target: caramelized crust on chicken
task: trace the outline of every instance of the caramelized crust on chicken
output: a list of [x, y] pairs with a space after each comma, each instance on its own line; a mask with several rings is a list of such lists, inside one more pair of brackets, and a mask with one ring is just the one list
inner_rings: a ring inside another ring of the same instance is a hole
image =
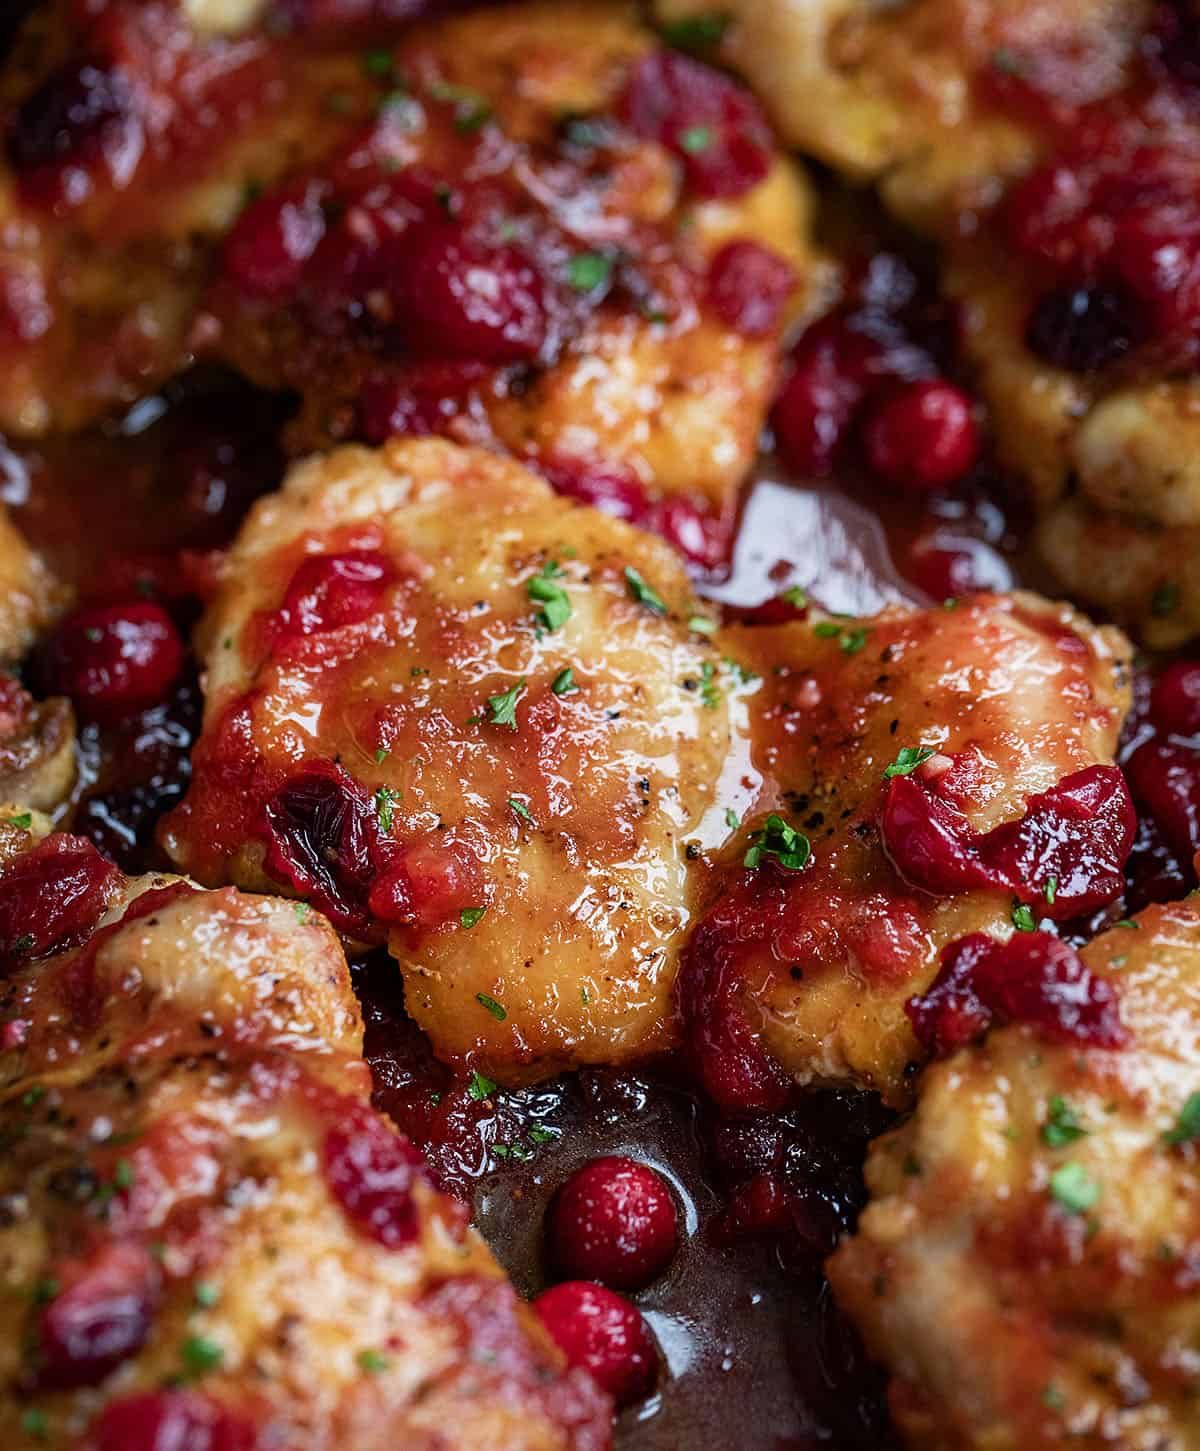
[[14, 802], [13, 814], [20, 816], [27, 807], [41, 813], [52, 813], [67, 802], [76, 781], [75, 720], [70, 702], [58, 696], [39, 703], [13, 677], [0, 674], [0, 802]]
[[1197, 1175], [1200, 1067], [1200, 901], [1195, 896], [1180, 904], [1153, 907], [1095, 940], [1081, 955], [1092, 975], [1116, 991], [1127, 1041], [1118, 1049], [1089, 1046], [1085, 1034], [1057, 1041], [1035, 1026], [1008, 1026], [924, 1071], [915, 1116], [873, 1146], [866, 1171], [872, 1198], [855, 1235], [843, 1243], [828, 1266], [836, 1293], [890, 1373], [892, 1413], [911, 1444], [927, 1451], [1028, 1451], [1061, 1446], [1185, 1451], [1200, 1439], [1194, 1346], [1200, 1325], [1195, 1266], [1200, 1249], [1200, 1182]]
[[730, 738], [723, 666], [709, 636], [688, 627], [699, 610], [676, 558], [657, 539], [561, 498], [517, 465], [480, 451], [427, 441], [339, 451], [296, 467], [281, 492], [257, 504], [232, 551], [227, 582], [202, 625], [207, 711], [188, 798], [166, 821], [163, 842], [175, 861], [200, 880], [285, 889], [318, 904], [350, 940], [387, 941], [405, 976], [407, 1008], [446, 1059], [472, 1063], [504, 1082], [539, 1077], [574, 1063], [627, 1061], [670, 1045], [669, 1002], [678, 939], [692, 908], [686, 848], [712, 803]]
[[76, 889], [55, 929], [66, 950], [0, 942], [9, 965], [36, 952], [41, 960], [15, 969], [3, 994], [0, 1111], [7, 1150], [1, 1175], [0, 1273], [11, 1310], [0, 1338], [0, 1426], [11, 1445], [125, 1451], [132, 1445], [268, 1448], [513, 1446], [521, 1451], [599, 1451], [610, 1443], [608, 1405], [581, 1372], [568, 1373], [454, 1202], [430, 1187], [420, 1155], [369, 1107], [370, 1077], [360, 1057], [362, 1025], [339, 942], [323, 918], [292, 902], [196, 888], [176, 878], [123, 879], [80, 838], [50, 837], [0, 875], [0, 932], [27, 917], [32, 934], [45, 934], [47, 900], [65, 901], [64, 882]]
[[[972, 597], [949, 609], [893, 608], [863, 621], [820, 620], [726, 630], [722, 647], [759, 680], [749, 701], [753, 792], [738, 805], [743, 831], [715, 877], [721, 893], [691, 937], [677, 993], [688, 1047], [713, 1096], [729, 1107], [770, 1107], [783, 1092], [784, 1080], [851, 1081], [902, 1105], [908, 1096], [908, 1071], [921, 1057], [902, 1004], [930, 982], [943, 946], [971, 930], [1007, 935], [1015, 900], [1037, 915], [1072, 916], [1094, 892], [1097, 872], [1115, 896], [1111, 857], [1129, 849], [1132, 814], [1119, 772], [1108, 768], [1129, 699], [1129, 646], [1116, 631], [1096, 628], [1066, 607], [1022, 594]], [[1090, 846], [1055, 793], [1083, 782], [1100, 792], [1087, 808], [1098, 860], [1083, 869]], [[1005, 869], [977, 871], [971, 863], [990, 859], [1007, 836]], [[1115, 840], [1109, 852], [1099, 850], [1100, 820], [1111, 812]], [[1074, 842], [1070, 861], [1052, 862], [1056, 831]], [[1059, 878], [1057, 901], [1045, 900], [1044, 879]], [[929, 818], [938, 820], [939, 840], [930, 840]]]
[[32, 550], [10, 520], [6, 511], [0, 508], [0, 661], [16, 661], [29, 649], [38, 631], [46, 626], [62, 606], [63, 596], [61, 588], [37, 553]]

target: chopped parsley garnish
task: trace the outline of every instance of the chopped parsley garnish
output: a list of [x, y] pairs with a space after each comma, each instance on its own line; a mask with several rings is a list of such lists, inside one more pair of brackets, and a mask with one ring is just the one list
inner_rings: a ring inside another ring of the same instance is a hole
[[386, 786], [380, 786], [375, 794], [375, 808], [380, 827], [386, 832], [391, 832], [393, 823], [393, 804], [401, 798], [402, 792]]
[[1047, 1116], [1041, 1128], [1041, 1135], [1044, 1143], [1049, 1147], [1055, 1149], [1062, 1148], [1085, 1136], [1087, 1131], [1082, 1125], [1074, 1108], [1061, 1095], [1055, 1095], [1049, 1100]]
[[526, 688], [526, 681], [522, 676], [509, 691], [489, 696], [490, 724], [506, 726], [514, 731], [517, 729], [516, 708], [517, 701]]
[[32, 825], [32, 813], [26, 812], [7, 818], [6, 824], [17, 829], [26, 830]]
[[785, 603], [797, 609], [808, 608], [808, 597], [806, 591], [798, 585], [794, 585], [785, 590], [780, 594], [779, 599]]
[[842, 636], [840, 643], [842, 651], [847, 654], [855, 654], [864, 647], [866, 643], [868, 632], [865, 628], [859, 628], [852, 631], [846, 631]]
[[493, 116], [492, 108], [485, 98], [470, 89], [445, 83], [436, 83], [429, 92], [436, 101], [453, 103], [455, 110], [455, 126], [461, 132], [470, 132], [482, 128]]
[[196, 1335], [188, 1338], [181, 1346], [180, 1355], [187, 1370], [194, 1375], [202, 1375], [219, 1367], [224, 1360], [224, 1352], [221, 1346], [207, 1337]]
[[132, 1164], [127, 1159], [121, 1159], [116, 1162], [114, 1173], [114, 1184], [119, 1189], [128, 1189], [133, 1187], [135, 1176]]
[[895, 761], [885, 768], [884, 777], [888, 779], [909, 774], [935, 754], [934, 748], [926, 746], [905, 747], [900, 750]]
[[1050, 1409], [1059, 1410], [1065, 1406], [1065, 1398], [1061, 1390], [1053, 1384], [1047, 1384], [1043, 1389], [1041, 1398], [1043, 1405]]
[[467, 1090], [470, 1098], [475, 1101], [482, 1101], [490, 1097], [497, 1090], [497, 1084], [475, 1070]]
[[697, 615], [690, 618], [688, 622], [688, 627], [691, 632], [706, 635], [714, 634], [717, 628], [717, 623], [709, 617]]
[[861, 650], [866, 643], [869, 631], [864, 627], [849, 629], [831, 620], [822, 620], [814, 624], [814, 632], [819, 638], [838, 639], [841, 650], [847, 654], [854, 654]]
[[532, 827], [536, 824], [532, 815], [525, 803], [514, 797], [510, 797], [506, 803], [514, 813]]
[[736, 830], [740, 825], [740, 819], [737, 813], [731, 808], [726, 808], [724, 815], [725, 825], [732, 830]]
[[569, 259], [567, 266], [567, 279], [570, 286], [577, 291], [588, 292], [607, 284], [611, 276], [613, 263], [611, 258], [601, 252], [589, 252], [576, 255]]
[[557, 1131], [535, 1123], [529, 1130], [528, 1136], [533, 1142], [538, 1144], [556, 1141], [561, 1136]]
[[684, 129], [678, 135], [678, 142], [682, 149], [690, 154], [698, 154], [703, 152], [711, 146], [713, 141], [713, 134], [712, 127], [699, 125]]
[[490, 1013], [499, 1022], [505, 1021], [507, 1017], [506, 1009], [497, 1001], [484, 993], [478, 993], [475, 1000]]
[[384, 49], [372, 49], [364, 52], [362, 56], [362, 64], [364, 69], [368, 74], [376, 76], [390, 76], [393, 68], [393, 58], [391, 53]]
[[565, 589], [557, 580], [562, 573], [561, 569], [555, 561], [551, 560], [544, 565], [540, 573], [532, 577], [527, 584], [527, 593], [530, 600], [540, 603], [543, 607], [537, 618], [547, 631], [553, 631], [562, 627], [571, 616], [572, 608], [570, 598]]
[[1053, 905], [1056, 899], [1058, 884], [1058, 877], [1052, 874], [1048, 876], [1044, 885], [1044, 893], [1045, 899], [1048, 904]]
[[381, 764], [390, 755], [390, 749], [386, 747], [380, 746], [375, 750], [375, 760], [376, 764]]
[[631, 566], [625, 566], [624, 573], [630, 596], [656, 614], [664, 616], [667, 612], [667, 606], [660, 596], [649, 586], [639, 572]]
[[202, 1308], [212, 1308], [217, 1304], [220, 1296], [219, 1286], [211, 1281], [199, 1281], [195, 1284], [193, 1292], [195, 1303]]
[[52, 1277], [46, 1277], [36, 1282], [33, 1288], [32, 1295], [35, 1304], [45, 1304], [54, 1299], [59, 1293], [61, 1286], [59, 1281]]
[[1012, 911], [1011, 918], [1014, 928], [1020, 932], [1035, 932], [1037, 925], [1031, 909], [1028, 905], [1019, 902], [1014, 904]]
[[486, 906], [477, 906], [462, 909], [460, 913], [460, 923], [463, 928], [468, 929], [473, 928], [483, 917], [487, 910]]
[[715, 680], [716, 668], [713, 662], [707, 661], [702, 665], [700, 694], [704, 705], [707, 709], [716, 709], [722, 698], [722, 693]]
[[743, 859], [745, 867], [753, 869], [758, 867], [764, 856], [773, 856], [780, 866], [788, 870], [801, 870], [811, 857], [811, 844], [807, 836], [791, 827], [781, 816], [773, 813], [768, 815], [764, 826], [750, 834], [748, 848]]
[[1101, 1187], [1089, 1174], [1083, 1165], [1076, 1162], [1069, 1162], [1057, 1168], [1051, 1176], [1049, 1184], [1050, 1194], [1057, 1203], [1070, 1213], [1083, 1214], [1095, 1206], [1101, 1195]]
[[717, 12], [689, 16], [664, 25], [661, 30], [664, 39], [672, 46], [687, 50], [709, 48], [719, 43], [728, 29], [730, 16]]
[[294, 911], [297, 921], [302, 925], [307, 922], [309, 911], [309, 904], [302, 902], [298, 902], [294, 904]]
[[551, 692], [557, 696], [561, 696], [577, 692], [579, 688], [574, 682], [573, 667], [566, 667], [556, 675], [551, 685]]
[[1113, 923], [1114, 927], [1127, 929], [1140, 930], [1140, 925], [1137, 921], [1128, 918], [1120, 919]]
[[1164, 1135], [1165, 1142], [1171, 1145], [1179, 1145], [1200, 1139], [1200, 1091], [1191, 1094], [1185, 1102], [1172, 1129]]
[[48, 1418], [45, 1412], [37, 1408], [28, 1408], [22, 1412], [20, 1423], [21, 1428], [26, 1434], [39, 1438], [43, 1438], [48, 1434], [49, 1424]]
[[388, 1369], [391, 1363], [390, 1358], [384, 1353], [376, 1349], [368, 1348], [359, 1352], [357, 1356], [357, 1363], [362, 1370], [369, 1374], [378, 1374]]

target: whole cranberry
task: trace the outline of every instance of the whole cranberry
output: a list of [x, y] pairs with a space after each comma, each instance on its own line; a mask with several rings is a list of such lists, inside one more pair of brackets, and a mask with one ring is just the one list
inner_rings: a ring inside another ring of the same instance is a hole
[[69, 697], [81, 715], [91, 719], [112, 719], [161, 701], [181, 672], [185, 651], [177, 628], [161, 605], [147, 600], [134, 603], [91, 606], [79, 609], [62, 622], [48, 644], [46, 672], [51, 690]]
[[1155, 682], [1151, 697], [1151, 716], [1155, 725], [1163, 732], [1188, 737], [1200, 733], [1200, 662], [1177, 662], [1164, 669]]
[[778, 326], [789, 298], [797, 282], [796, 273], [789, 263], [769, 248], [748, 240], [738, 240], [726, 244], [715, 254], [709, 266], [707, 282], [709, 302], [715, 312], [727, 325], [744, 336], [757, 338], [770, 335]]
[[86, 1261], [70, 1264], [61, 1272], [66, 1286], [40, 1311], [37, 1334], [38, 1366], [35, 1379], [39, 1387], [65, 1389], [95, 1385], [129, 1357], [137, 1353], [149, 1337], [158, 1290], [159, 1269], [146, 1249], [140, 1245], [115, 1241], [100, 1248]]
[[676, 1250], [678, 1233], [676, 1204], [663, 1178], [653, 1168], [624, 1156], [603, 1156], [584, 1165], [561, 1187], [550, 1208], [547, 1227], [548, 1246], [553, 1265], [567, 1276], [597, 1280], [617, 1289], [637, 1289], [647, 1284], [666, 1268]]
[[961, 479], [974, 464], [979, 448], [978, 433], [972, 414], [971, 399], [960, 389], [944, 380], [920, 380], [903, 385], [885, 395], [873, 408], [864, 428], [864, 443], [868, 465], [880, 479], [902, 488], [920, 491], [942, 488]]
[[1142, 339], [1145, 330], [1134, 300], [1124, 293], [1107, 288], [1066, 286], [1049, 292], [1034, 307], [1027, 326], [1026, 344], [1034, 354], [1055, 367], [1078, 373], [1097, 371], [1120, 359]]
[[822, 476], [832, 471], [849, 424], [870, 388], [876, 386], [884, 350], [872, 339], [835, 323], [830, 326], [819, 325], [807, 334], [793, 354], [792, 371], [776, 401], [771, 420], [781, 454], [787, 463], [803, 474]]
[[259, 198], [242, 212], [226, 240], [223, 257], [223, 271], [241, 291], [253, 297], [280, 298], [297, 286], [306, 264], [323, 238], [326, 226], [322, 203], [328, 188], [315, 181], [300, 181]]
[[602, 1286], [582, 1281], [567, 1281], [547, 1290], [532, 1303], [548, 1334], [563, 1353], [569, 1365], [586, 1370], [603, 1390], [610, 1394], [619, 1406], [627, 1405], [647, 1394], [656, 1380], [657, 1358], [654, 1340], [640, 1311], [626, 1299]]
[[125, 121], [133, 112], [133, 95], [126, 75], [97, 61], [87, 60], [67, 65], [52, 73], [18, 108], [6, 141], [9, 157], [18, 172], [79, 162], [99, 147], [106, 130]]

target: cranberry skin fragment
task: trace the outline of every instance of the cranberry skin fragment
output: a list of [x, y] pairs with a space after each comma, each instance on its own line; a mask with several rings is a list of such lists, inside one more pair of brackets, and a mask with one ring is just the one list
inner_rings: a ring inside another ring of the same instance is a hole
[[14, 860], [0, 876], [0, 976], [11, 972], [24, 962], [84, 943], [103, 915], [122, 875], [116, 866], [101, 855], [91, 842], [81, 836], [54, 834]]
[[681, 160], [689, 188], [699, 196], [709, 198], [740, 196], [763, 180], [771, 167], [773, 140], [763, 112], [749, 92], [717, 70], [672, 50], [650, 51], [634, 65], [619, 107], [621, 118], [635, 134], [664, 146]]
[[112, 719], [163, 700], [183, 669], [184, 649], [177, 628], [162, 606], [148, 600], [124, 604], [91, 606], [77, 610], [61, 623], [46, 647], [45, 670], [52, 691], [68, 696], [82, 717], [100, 720]]
[[260, 197], [242, 212], [226, 240], [223, 255], [223, 272], [241, 292], [251, 297], [282, 299], [296, 288], [307, 264], [325, 234], [326, 222], [321, 204], [327, 189], [318, 182], [303, 181]]
[[391, 244], [389, 264], [382, 275], [395, 310], [395, 320], [411, 352], [436, 357], [463, 358], [495, 364], [534, 361], [546, 341], [548, 328], [543, 283], [535, 268], [519, 250], [510, 246], [485, 248], [468, 238], [454, 225], [435, 222], [417, 222]]
[[298, 567], [289, 584], [282, 604], [273, 621], [275, 638], [305, 637], [361, 623], [379, 610], [382, 597], [395, 578], [395, 570], [390, 558], [380, 550], [360, 549], [338, 554], [325, 554], [307, 557]]
[[595, 1280], [617, 1290], [641, 1289], [664, 1270], [676, 1252], [678, 1233], [676, 1204], [663, 1178], [650, 1167], [624, 1156], [603, 1156], [583, 1166], [561, 1187], [552, 1204], [547, 1227], [549, 1252], [554, 1265], [568, 1277]]
[[739, 240], [728, 243], [717, 252], [709, 264], [707, 282], [709, 303], [720, 319], [735, 331], [749, 338], [769, 337], [779, 327], [787, 303], [797, 283], [797, 276], [791, 265], [770, 249], [752, 241]]
[[115, 1241], [102, 1246], [88, 1262], [62, 1270], [66, 1285], [40, 1312], [37, 1331], [38, 1362], [35, 1381], [38, 1388], [61, 1390], [96, 1385], [144, 1346], [150, 1333], [159, 1287], [159, 1270], [147, 1250], [140, 1245]]
[[7, 138], [8, 157], [19, 173], [85, 161], [101, 146], [106, 129], [131, 118], [133, 99], [127, 77], [95, 60], [70, 63], [53, 72], [19, 107]]
[[1044, 932], [1017, 933], [1006, 943], [975, 933], [948, 946], [943, 952], [938, 976], [927, 992], [906, 1002], [905, 1009], [921, 1046], [934, 1057], [944, 1057], [972, 1041], [992, 1025], [1025, 1024], [1048, 1038], [1103, 1049], [1120, 1049], [1129, 1039], [1120, 1019], [1118, 994], [1111, 983], [1093, 974], [1068, 944]]
[[1151, 718], [1159, 730], [1169, 734], [1187, 736], [1200, 735], [1200, 664], [1193, 662], [1176, 662], [1163, 670], [1154, 683], [1150, 704]]
[[101, 1414], [83, 1443], [87, 1451], [252, 1451], [258, 1438], [252, 1423], [222, 1406], [210, 1397], [194, 1391], [167, 1390], [138, 1394], [113, 1401]]
[[[1042, 914], [1060, 920], [1089, 912], [1116, 898], [1123, 886], [1123, 867], [1134, 842], [1136, 817], [1124, 778], [1117, 767], [1093, 766], [1068, 775], [1048, 791], [1029, 797], [1024, 816], [984, 834], [973, 833], [961, 812], [913, 776], [895, 778], [889, 785], [881, 820], [883, 845], [899, 874], [912, 886], [941, 896], [988, 887], [1011, 890], [1021, 901], [1037, 904]], [[1053, 902], [1046, 897], [1046, 883], [1056, 878]]]
[[571, 1367], [584, 1369], [619, 1406], [629, 1405], [649, 1393], [657, 1376], [657, 1355], [653, 1337], [640, 1311], [626, 1299], [602, 1286], [583, 1281], [568, 1281], [548, 1289], [533, 1301], [533, 1307], [551, 1339], [556, 1343]]
[[1200, 848], [1200, 751], [1179, 742], [1151, 740], [1139, 747], [1128, 760], [1125, 767], [1135, 798], [1148, 809], [1171, 847], [1187, 862]]
[[941, 488], [956, 482], [969, 472], [978, 457], [979, 442], [969, 397], [960, 389], [943, 380], [924, 380], [905, 384], [885, 396], [872, 410], [863, 430], [868, 465], [881, 480], [918, 492]]
[[1120, 359], [1139, 341], [1142, 330], [1130, 300], [1109, 289], [1067, 287], [1050, 292], [1035, 305], [1026, 330], [1026, 344], [1034, 354], [1054, 367], [1077, 373], [1098, 371]]
[[323, 1147], [324, 1170], [330, 1191], [347, 1217], [364, 1233], [389, 1249], [401, 1249], [417, 1241], [421, 1227], [413, 1191], [417, 1181], [426, 1179], [425, 1159], [407, 1139], [389, 1128], [378, 1114], [360, 1105], [342, 1116], [338, 1126], [327, 1132]]

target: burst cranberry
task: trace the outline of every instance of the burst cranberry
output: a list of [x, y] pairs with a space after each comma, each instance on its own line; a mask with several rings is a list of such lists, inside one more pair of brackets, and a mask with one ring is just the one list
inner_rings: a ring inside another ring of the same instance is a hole
[[909, 545], [903, 567], [906, 577], [937, 601], [955, 598], [984, 590], [1003, 591], [1013, 588], [1012, 571], [1002, 556], [983, 540], [945, 534], [936, 529], [919, 535]]
[[773, 141], [765, 118], [756, 101], [745, 89], [720, 72], [675, 51], [661, 50], [648, 53], [634, 65], [621, 104], [622, 119], [636, 134], [666, 147], [682, 161], [689, 188], [702, 197], [732, 197], [746, 192], [765, 177], [771, 165]]
[[943, 380], [925, 380], [905, 384], [885, 396], [872, 410], [864, 429], [865, 452], [870, 468], [880, 479], [905, 489], [924, 491], [944, 487], [961, 479], [972, 467], [978, 454], [979, 442], [970, 399], [962, 390]]
[[648, 1394], [657, 1376], [656, 1348], [647, 1324], [638, 1309], [621, 1296], [601, 1286], [583, 1281], [569, 1281], [547, 1290], [532, 1302], [550, 1338], [557, 1344], [570, 1366], [583, 1369], [622, 1407]]
[[288, 586], [282, 605], [273, 618], [271, 628], [276, 642], [323, 633], [362, 623], [378, 611], [384, 594], [395, 578], [395, 569], [389, 557], [378, 549], [359, 549], [342, 553], [310, 556], [299, 565]]
[[50, 74], [18, 109], [8, 137], [8, 154], [15, 168], [25, 172], [87, 161], [102, 148], [107, 134], [120, 127], [132, 116], [133, 96], [125, 75], [94, 61], [73, 62]]
[[1120, 359], [1140, 340], [1142, 328], [1131, 300], [1111, 290], [1097, 287], [1079, 288], [1066, 287], [1051, 292], [1039, 301], [1031, 314], [1026, 334], [1027, 345], [1035, 355], [1055, 367], [1079, 373], [1099, 370]]
[[377, 879], [370, 892], [369, 905], [372, 915], [389, 924], [403, 924], [428, 929], [458, 918], [463, 910], [480, 905], [484, 894], [476, 859], [450, 844], [420, 842], [405, 848], [390, 867]]
[[1008, 889], [1024, 902], [1036, 903], [1044, 914], [1060, 920], [1091, 911], [1116, 898], [1123, 885], [1122, 869], [1132, 845], [1137, 820], [1121, 772], [1115, 767], [1093, 766], [1067, 776], [1054, 787], [1028, 799], [1024, 816], [981, 835], [973, 833], [961, 812], [915, 776], [899, 777], [890, 782], [881, 821], [883, 844], [897, 870], [912, 886], [944, 896], [985, 887]]
[[796, 273], [789, 263], [770, 249], [752, 241], [734, 241], [723, 246], [710, 261], [708, 273], [708, 298], [714, 312], [731, 328], [747, 337], [764, 337], [773, 333], [780, 324], [784, 310], [797, 282]]
[[1200, 849], [1200, 752], [1179, 742], [1151, 740], [1139, 747], [1125, 765], [1132, 790], [1137, 800], [1150, 811], [1167, 841], [1185, 861]]
[[875, 340], [841, 325], [836, 319], [829, 325], [819, 325], [807, 333], [792, 357], [792, 371], [775, 404], [771, 420], [780, 449], [787, 463], [801, 473], [820, 476], [832, 471], [847, 428], [868, 390], [875, 385], [883, 364], [884, 350]]
[[413, 224], [395, 243], [385, 284], [395, 310], [395, 321], [411, 351], [425, 355], [472, 359], [497, 364], [534, 360], [546, 341], [548, 324], [542, 279], [522, 252], [511, 246], [485, 248], [448, 223], [426, 222]]
[[415, 1242], [421, 1229], [413, 1190], [417, 1182], [425, 1178], [425, 1160], [406, 1138], [393, 1131], [377, 1113], [363, 1106], [353, 1106], [342, 1117], [340, 1124], [326, 1134], [323, 1149], [324, 1170], [330, 1191], [342, 1209], [361, 1231], [389, 1249], [399, 1249]]
[[1164, 669], [1155, 681], [1150, 704], [1151, 718], [1159, 730], [1169, 734], [1188, 736], [1200, 734], [1200, 664], [1193, 662], [1177, 662]]
[[374, 800], [339, 764], [317, 761], [297, 772], [265, 802], [255, 831], [267, 844], [264, 864], [266, 871], [307, 898], [345, 932], [365, 937], [377, 936], [367, 906], [372, 884], [391, 863], [397, 846], [382, 829]]
[[251, 1451], [257, 1440], [254, 1425], [207, 1396], [195, 1391], [165, 1390], [129, 1396], [112, 1402], [99, 1417], [85, 1440], [86, 1451]]
[[223, 256], [224, 272], [241, 291], [253, 297], [280, 298], [294, 290], [325, 232], [326, 225], [322, 202], [329, 188], [316, 181], [300, 181], [258, 199], [241, 214], [227, 238]]
[[368, 379], [361, 390], [358, 405], [358, 429], [368, 443], [380, 444], [390, 437], [427, 437], [446, 433], [452, 422], [471, 408], [474, 392], [485, 383], [490, 371], [485, 365], [473, 362], [431, 362]]
[[927, 993], [909, 1000], [905, 1008], [921, 1046], [935, 1056], [945, 1056], [974, 1039], [992, 1024], [1028, 1024], [1049, 1038], [1107, 1049], [1120, 1048], [1128, 1038], [1120, 1021], [1118, 997], [1112, 984], [1092, 973], [1068, 944], [1043, 932], [1017, 932], [1006, 944], [978, 933], [952, 944], [943, 952], [938, 976]]
[[555, 1266], [568, 1276], [597, 1280], [615, 1289], [640, 1289], [663, 1271], [675, 1254], [678, 1234], [675, 1202], [663, 1178], [650, 1167], [623, 1156], [605, 1156], [592, 1161], [576, 1172], [560, 1189], [551, 1206], [547, 1228], [549, 1253]]
[[8, 973], [26, 961], [83, 943], [102, 917], [117, 888], [120, 874], [116, 866], [101, 856], [91, 842], [81, 837], [58, 834], [46, 838], [29, 852], [17, 857], [0, 875], [0, 972]]
[[43, 1309], [38, 1317], [36, 1384], [43, 1388], [68, 1389], [97, 1384], [140, 1349], [148, 1340], [158, 1292], [159, 1270], [154, 1260], [143, 1246], [113, 1241], [102, 1246], [87, 1261], [60, 1267], [58, 1278], [64, 1286]]
[[54, 692], [68, 696], [82, 716], [93, 719], [113, 719], [161, 701], [182, 671], [184, 652], [179, 634], [168, 613], [157, 603], [142, 601], [130, 604], [90, 606], [78, 610], [61, 623], [48, 644], [46, 654], [47, 681]]

